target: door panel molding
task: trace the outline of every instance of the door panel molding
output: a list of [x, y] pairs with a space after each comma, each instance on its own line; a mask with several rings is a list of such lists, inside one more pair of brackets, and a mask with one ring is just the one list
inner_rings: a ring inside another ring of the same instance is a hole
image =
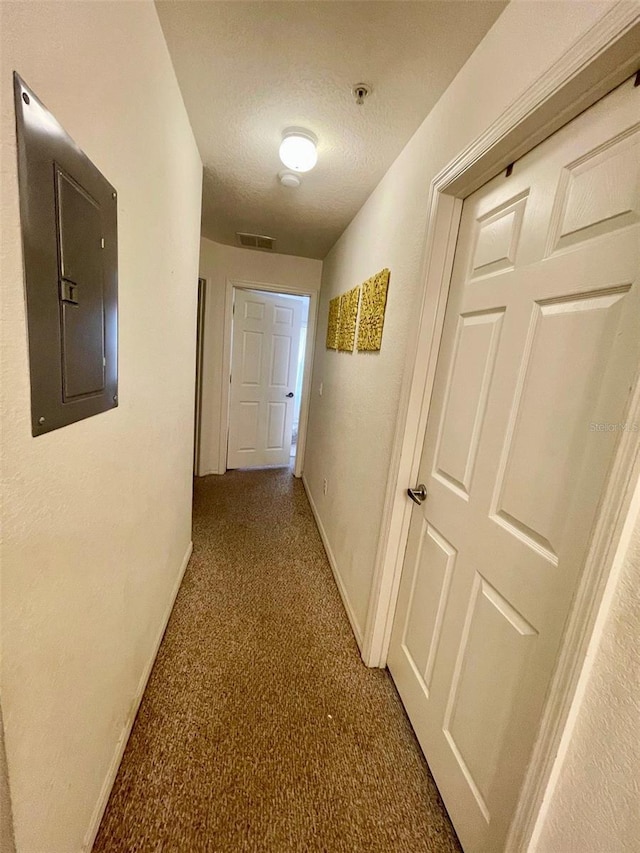
[[[403, 629], [402, 647], [415, 668], [417, 676], [428, 698], [435, 659], [440, 641], [444, 614], [448, 601], [452, 578], [458, 552], [434, 527], [423, 520], [422, 529], [419, 539], [419, 547], [407, 610], [407, 619]], [[433, 602], [431, 610], [419, 624], [412, 623], [411, 604], [417, 591], [416, 587], [421, 582], [433, 581], [428, 598]], [[428, 578], [419, 570], [422, 558], [430, 556], [434, 564], [438, 563], [437, 569]], [[419, 650], [422, 644], [426, 647], [427, 655], [419, 667], [412, 646]]]
[[[425, 435], [462, 207], [462, 200], [629, 77], [639, 66], [640, 11], [630, 3], [618, 2], [482, 134], [444, 168], [431, 182], [427, 203], [428, 213], [423, 260], [424, 279], [418, 321], [409, 344], [377, 555], [362, 648], [362, 657], [368, 666], [385, 666], [413, 506], [406, 499], [405, 484], [415, 482]], [[640, 454], [636, 435], [629, 430], [621, 439], [603, 501], [593, 542], [569, 622], [538, 737], [506, 845], [510, 852], [529, 850], [567, 724], [590, 639], [640, 471]], [[629, 409], [629, 421], [640, 422], [640, 382], [637, 377]]]

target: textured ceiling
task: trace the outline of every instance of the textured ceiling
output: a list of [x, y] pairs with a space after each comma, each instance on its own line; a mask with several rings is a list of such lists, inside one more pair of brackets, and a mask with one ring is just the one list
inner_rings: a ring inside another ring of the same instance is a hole
[[[237, 230], [275, 236], [277, 252], [316, 258], [324, 257], [505, 6], [505, 2], [443, 0], [416, 2], [319, 2], [296, 0], [289, 2], [225, 2], [218, 0], [157, 0], [156, 6], [204, 165], [202, 235], [223, 243], [237, 244]], [[299, 125], [317, 134], [319, 159], [316, 169], [302, 176], [302, 187], [295, 189], [280, 186], [277, 176], [282, 166], [277, 155], [283, 129]], [[362, 107], [356, 105], [350, 89], [357, 82], [369, 83], [373, 91]]]

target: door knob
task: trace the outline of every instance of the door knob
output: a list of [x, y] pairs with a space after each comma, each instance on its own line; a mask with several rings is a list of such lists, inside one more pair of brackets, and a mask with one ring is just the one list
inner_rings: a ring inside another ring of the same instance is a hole
[[426, 488], [424, 484], [419, 484], [415, 489], [409, 488], [407, 490], [407, 494], [417, 505], [421, 505], [423, 501], [427, 498], [427, 493]]
[[286, 394], [287, 399], [288, 398], [292, 398], [294, 397], [294, 393], [292, 392], [290, 392]]

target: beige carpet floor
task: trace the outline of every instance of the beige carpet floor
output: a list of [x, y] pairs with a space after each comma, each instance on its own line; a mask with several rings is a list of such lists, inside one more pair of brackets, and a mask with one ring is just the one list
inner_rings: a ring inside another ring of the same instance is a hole
[[308, 853], [383, 853], [450, 853], [461, 850], [388, 672], [363, 666], [301, 482], [287, 469], [268, 469], [201, 478], [195, 485], [194, 550], [132, 732], [96, 841], [93, 853]]

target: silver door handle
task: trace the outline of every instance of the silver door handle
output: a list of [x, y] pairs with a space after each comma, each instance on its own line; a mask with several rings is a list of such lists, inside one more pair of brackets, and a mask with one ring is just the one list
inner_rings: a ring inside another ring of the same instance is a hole
[[415, 489], [409, 488], [407, 490], [408, 495], [417, 505], [421, 505], [427, 497], [427, 493], [426, 488], [424, 484], [419, 484]]

